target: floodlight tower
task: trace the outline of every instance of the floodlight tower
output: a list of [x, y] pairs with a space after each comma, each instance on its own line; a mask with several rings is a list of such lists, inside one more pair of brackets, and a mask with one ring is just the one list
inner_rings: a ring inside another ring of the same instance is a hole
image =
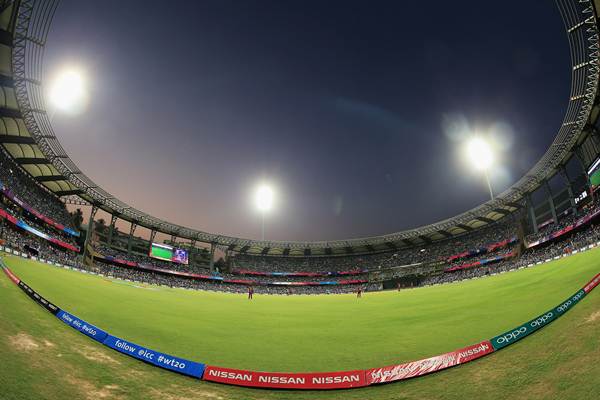
[[47, 97], [55, 111], [57, 110], [69, 114], [79, 114], [85, 107], [87, 99], [87, 85], [84, 76], [80, 70], [71, 66], [59, 72], [52, 80], [48, 89]]
[[271, 210], [273, 205], [274, 198], [274, 194], [273, 190], [269, 185], [265, 184], [261, 184], [257, 189], [255, 195], [255, 203], [257, 208], [261, 214], [262, 219], [261, 240], [265, 241], [265, 214]]
[[[67, 114], [74, 115], [84, 111], [87, 101], [88, 93], [86, 81], [82, 72], [77, 67], [68, 67], [57, 73], [50, 82], [46, 96], [51, 106], [48, 118], [51, 124], [53, 121], [54, 115], [57, 110]], [[88, 250], [87, 248], [91, 239], [91, 232], [93, 229], [95, 216], [98, 208], [93, 204], [90, 214], [81, 260], [85, 263], [86, 257]]]
[[494, 200], [494, 196], [489, 176], [489, 168], [494, 164], [494, 155], [491, 147], [485, 140], [478, 136], [476, 136], [467, 141], [467, 155], [472, 165], [475, 169], [483, 171], [490, 194], [491, 200]]

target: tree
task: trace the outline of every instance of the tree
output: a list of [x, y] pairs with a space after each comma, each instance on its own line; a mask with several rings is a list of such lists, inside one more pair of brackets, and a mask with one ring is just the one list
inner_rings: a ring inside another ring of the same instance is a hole
[[74, 228], [78, 230], [81, 230], [83, 221], [83, 214], [82, 209], [78, 208], [73, 212], [71, 213], [71, 217]]
[[95, 221], [95, 231], [102, 234], [106, 233], [108, 228], [107, 229], [106, 221], [102, 218], [101, 218]]
[[220, 272], [224, 271], [227, 265], [223, 257], [220, 257], [214, 264], [214, 265]]

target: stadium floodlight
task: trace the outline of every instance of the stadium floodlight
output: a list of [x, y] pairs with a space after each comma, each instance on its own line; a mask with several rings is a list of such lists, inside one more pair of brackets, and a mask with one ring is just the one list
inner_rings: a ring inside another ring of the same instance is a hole
[[255, 197], [256, 206], [263, 214], [267, 212], [272, 208], [274, 195], [272, 188], [265, 184], [261, 184], [257, 189]]
[[476, 136], [468, 140], [466, 149], [469, 160], [473, 167], [484, 172], [490, 194], [491, 200], [494, 200], [494, 196], [489, 177], [488, 170], [494, 162], [494, 155], [491, 146], [483, 138]]
[[479, 137], [473, 137], [468, 141], [467, 146], [467, 153], [470, 161], [472, 165], [476, 168], [480, 170], [486, 170], [493, 164], [494, 158], [492, 150], [490, 146], [486, 141]]
[[87, 92], [85, 80], [82, 73], [77, 68], [67, 68], [59, 73], [52, 82], [49, 88], [48, 94], [50, 102], [54, 108], [74, 115], [84, 109], [87, 98]]
[[274, 192], [271, 186], [267, 184], [262, 184], [258, 186], [255, 195], [255, 203], [257, 208], [260, 212], [262, 217], [262, 231], [261, 237], [264, 242], [265, 239], [265, 214], [269, 212], [272, 209], [274, 201]]

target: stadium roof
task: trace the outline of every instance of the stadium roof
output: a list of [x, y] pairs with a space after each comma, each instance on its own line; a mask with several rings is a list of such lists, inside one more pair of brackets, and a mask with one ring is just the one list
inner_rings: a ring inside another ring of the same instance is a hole
[[[76, 195], [86, 202], [137, 225], [178, 237], [219, 245], [236, 252], [276, 255], [317, 255], [366, 253], [426, 244], [469, 232], [499, 220], [522, 207], [526, 196], [534, 191], [550, 178], [570, 159], [576, 149], [590, 134], [596, 134], [594, 126], [600, 109], [597, 99], [599, 71], [599, 41], [596, 0], [556, 0], [564, 22], [571, 52], [572, 74], [571, 92], [565, 117], [551, 146], [531, 170], [516, 183], [493, 200], [451, 218], [418, 228], [378, 236], [343, 240], [296, 242], [254, 240], [214, 234], [168, 222], [139, 210], [121, 201], [97, 185], [80, 170], [67, 155], [54, 133], [45, 108], [41, 74], [44, 48], [47, 34], [58, 0], [23, 0], [17, 3], [9, 2], [0, 12], [0, 19], [8, 20], [7, 13], [11, 15], [13, 38], [0, 38], [0, 52], [8, 50], [1, 48], [8, 46], [12, 54], [1, 58], [0, 76], [15, 89], [5, 87], [0, 95], [1, 105], [0, 142], [6, 151], [41, 184], [58, 196]], [[18, 3], [18, 10], [11, 10]]]

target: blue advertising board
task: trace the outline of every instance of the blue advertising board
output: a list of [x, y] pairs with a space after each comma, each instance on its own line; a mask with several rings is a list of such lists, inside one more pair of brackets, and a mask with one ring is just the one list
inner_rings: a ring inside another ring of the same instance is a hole
[[109, 347], [122, 353], [146, 362], [156, 366], [200, 379], [202, 376], [205, 368], [205, 364], [195, 362], [155, 351], [111, 335], [108, 335], [104, 341], [104, 345]]
[[103, 343], [108, 334], [104, 331], [92, 325], [69, 313], [61, 310], [55, 315], [63, 322], [84, 334], [92, 338], [101, 343]]

